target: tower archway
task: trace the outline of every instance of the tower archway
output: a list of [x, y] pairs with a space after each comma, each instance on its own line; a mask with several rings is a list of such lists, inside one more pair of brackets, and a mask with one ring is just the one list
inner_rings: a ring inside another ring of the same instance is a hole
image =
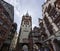
[[28, 48], [28, 46], [27, 45], [23, 45], [22, 48], [23, 51], [29, 51]]

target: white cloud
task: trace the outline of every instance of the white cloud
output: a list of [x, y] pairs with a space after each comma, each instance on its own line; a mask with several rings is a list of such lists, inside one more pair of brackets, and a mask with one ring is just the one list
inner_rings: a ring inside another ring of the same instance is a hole
[[[39, 1], [35, 0], [4, 0], [6, 1], [14, 6], [14, 11], [15, 9], [14, 13], [15, 11], [14, 19], [15, 21], [18, 25], [18, 30], [16, 31], [19, 31], [21, 22], [22, 16], [22, 15], [26, 13], [27, 11], [27, 9], [32, 18], [33, 22], [32, 23], [32, 27], [36, 26], [34, 25], [38, 26], [38, 18], [41, 18], [42, 16], [42, 10], [41, 5], [43, 4], [44, 0], [37, 0]], [[45, 0], [45, 1], [46, 1], [47, 0]]]
[[46, 2], [47, 0], [44, 1]]
[[[20, 13], [15, 7], [15, 11], [14, 11], [18, 18], [19, 16], [20, 18]], [[16, 16], [15, 15], [15, 17], [16, 17]]]

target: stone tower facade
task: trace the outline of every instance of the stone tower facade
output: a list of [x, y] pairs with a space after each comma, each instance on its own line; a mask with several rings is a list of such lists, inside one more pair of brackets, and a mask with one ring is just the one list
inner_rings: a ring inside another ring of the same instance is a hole
[[32, 19], [30, 15], [29, 15], [27, 11], [26, 15], [23, 15], [22, 18], [20, 29], [17, 42], [16, 49], [16, 51], [18, 50], [19, 51], [25, 51], [23, 50], [31, 51], [30, 47], [31, 49], [30, 44], [29, 37], [30, 33], [32, 30]]
[[30, 51], [30, 47], [29, 40], [29, 35], [32, 30], [32, 19], [30, 15], [29, 15], [27, 11], [26, 15], [23, 15], [22, 18], [20, 29], [18, 39], [17, 45], [16, 48], [17, 46], [16, 51], [18, 50], [19, 51], [24, 51], [25, 50]]
[[19, 35], [20, 33], [19, 39], [19, 43], [28, 43], [29, 42], [28, 39], [29, 34], [32, 29], [32, 22], [31, 15], [30, 17], [27, 11], [26, 15], [23, 15], [21, 25]]

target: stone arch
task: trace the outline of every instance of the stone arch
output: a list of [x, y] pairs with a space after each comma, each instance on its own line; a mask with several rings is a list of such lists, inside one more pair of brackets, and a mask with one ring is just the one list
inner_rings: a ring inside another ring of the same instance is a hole
[[23, 51], [28, 51], [28, 46], [27, 45], [23, 45], [22, 48]]
[[27, 50], [30, 51], [30, 47], [28, 43], [20, 43], [18, 46], [18, 51], [24, 51], [25, 46], [27, 48], [25, 49], [29, 49]]

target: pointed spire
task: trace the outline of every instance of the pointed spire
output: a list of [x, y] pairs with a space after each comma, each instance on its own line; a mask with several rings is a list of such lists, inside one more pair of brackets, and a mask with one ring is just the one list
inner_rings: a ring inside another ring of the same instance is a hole
[[29, 14], [27, 10], [26, 16], [29, 16]]

